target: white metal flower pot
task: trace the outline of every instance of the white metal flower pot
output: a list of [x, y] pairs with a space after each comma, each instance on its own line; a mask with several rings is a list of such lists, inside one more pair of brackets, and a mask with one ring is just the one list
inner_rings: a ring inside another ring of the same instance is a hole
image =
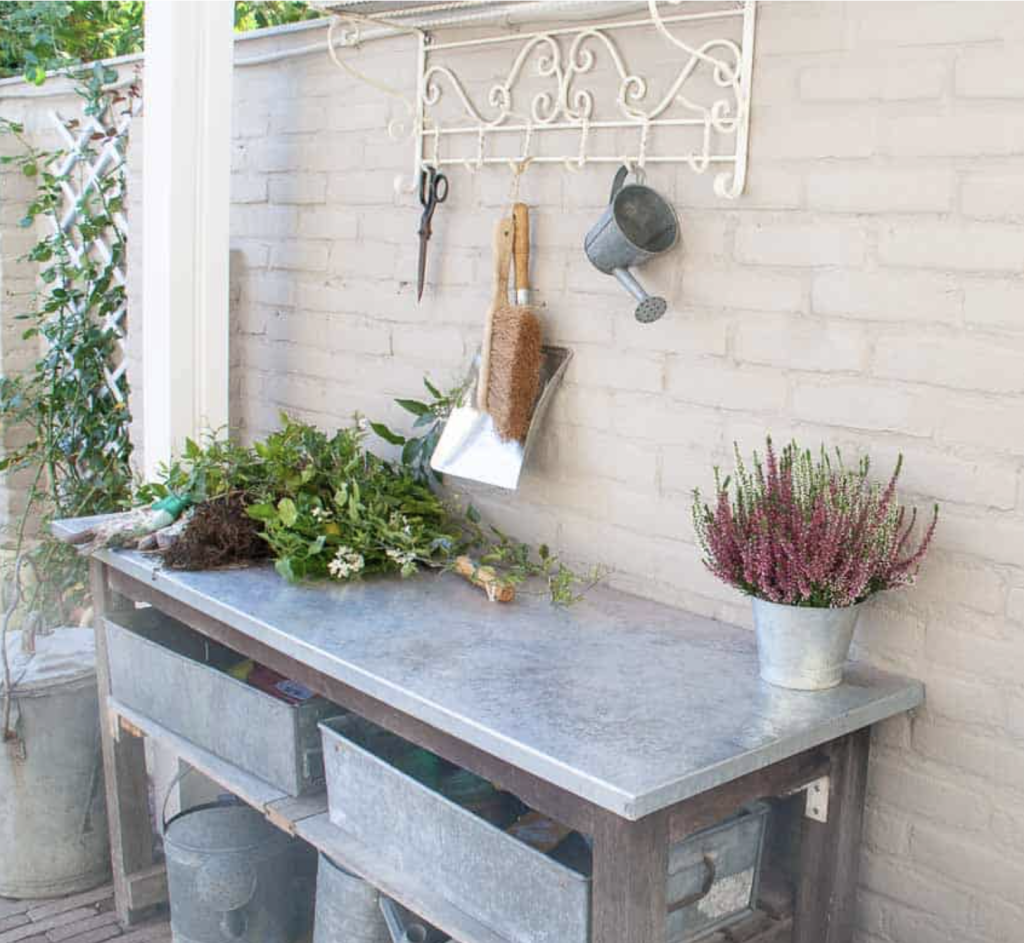
[[771, 684], [797, 690], [823, 690], [840, 685], [860, 610], [860, 605], [834, 609], [791, 606], [753, 598], [753, 608], [761, 678]]

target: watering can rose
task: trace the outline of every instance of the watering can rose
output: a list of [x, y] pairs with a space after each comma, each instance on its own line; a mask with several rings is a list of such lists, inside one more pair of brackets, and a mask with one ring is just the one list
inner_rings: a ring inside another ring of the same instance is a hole
[[716, 468], [714, 505], [706, 504], [698, 490], [694, 492], [693, 519], [706, 566], [721, 580], [756, 598], [790, 606], [837, 608], [853, 606], [876, 592], [913, 584], [937, 525], [938, 506], [919, 540], [914, 541], [918, 512], [899, 505], [896, 488], [902, 465], [902, 455], [886, 485], [869, 480], [869, 459], [863, 458], [855, 469], [845, 467], [838, 449], [833, 460], [822, 446], [817, 458], [793, 441], [778, 456], [769, 437], [764, 460], [755, 452], [752, 471], [745, 466], [737, 446], [735, 475], [722, 479]]

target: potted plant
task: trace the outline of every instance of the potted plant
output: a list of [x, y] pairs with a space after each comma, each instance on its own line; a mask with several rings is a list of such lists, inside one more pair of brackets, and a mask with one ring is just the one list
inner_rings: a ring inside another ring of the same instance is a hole
[[716, 468], [715, 501], [712, 507], [695, 490], [693, 512], [695, 528], [706, 566], [720, 579], [752, 597], [761, 676], [768, 683], [801, 690], [822, 690], [840, 683], [861, 604], [873, 594], [913, 583], [937, 525], [937, 505], [927, 528], [915, 545], [916, 508], [909, 513], [898, 501], [896, 488], [902, 465], [902, 455], [886, 485], [869, 479], [869, 459], [863, 458], [854, 470], [845, 466], [837, 449], [833, 460], [822, 446], [817, 457], [792, 442], [777, 456], [769, 436], [764, 461], [755, 452], [752, 471], [745, 466], [737, 446], [735, 475], [722, 479]]

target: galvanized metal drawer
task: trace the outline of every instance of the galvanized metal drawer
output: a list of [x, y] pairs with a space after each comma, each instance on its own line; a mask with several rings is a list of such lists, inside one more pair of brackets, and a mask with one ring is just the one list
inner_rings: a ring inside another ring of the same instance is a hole
[[360, 733], [373, 726], [351, 715], [322, 725], [330, 821], [368, 848], [382, 864], [434, 889], [441, 897], [514, 943], [588, 943], [590, 880], [514, 838], [402, 772], [361, 745]]
[[266, 781], [289, 795], [297, 796], [324, 786], [322, 742], [316, 725], [324, 718], [344, 712], [319, 696], [297, 705], [289, 704], [227, 674], [225, 670], [240, 659], [239, 655], [153, 609], [141, 609], [106, 618], [112, 694], [116, 700], [223, 759]]
[[767, 818], [770, 808], [766, 803], [755, 803], [740, 814], [706, 830], [697, 833], [670, 848], [667, 893], [669, 908], [667, 927], [667, 943], [688, 943], [747, 916], [755, 909], [759, 885], [761, 861]]
[[[379, 728], [351, 714], [322, 724], [330, 820], [362, 845], [390, 871], [409, 875], [413, 882], [434, 888], [444, 899], [512, 943], [589, 943], [591, 885], [589, 868], [571, 869], [515, 838], [398, 769], [380, 755], [382, 742]], [[670, 850], [667, 889], [669, 904], [667, 943], [690, 941], [749, 913], [755, 904], [767, 806], [760, 806], [678, 844]]]

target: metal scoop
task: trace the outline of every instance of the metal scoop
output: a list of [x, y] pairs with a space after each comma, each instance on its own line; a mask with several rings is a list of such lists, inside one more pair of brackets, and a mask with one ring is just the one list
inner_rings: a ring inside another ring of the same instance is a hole
[[672, 206], [655, 191], [639, 182], [624, 186], [629, 170], [623, 165], [615, 174], [608, 207], [600, 219], [586, 236], [584, 246], [588, 259], [600, 272], [613, 275], [619, 282], [639, 303], [635, 310], [635, 318], [642, 323], [650, 323], [660, 318], [668, 308], [665, 299], [649, 295], [630, 270], [671, 249], [678, 240], [678, 219]]
[[480, 358], [475, 357], [462, 402], [450, 415], [431, 459], [431, 467], [439, 472], [511, 490], [516, 490], [523, 465], [531, 451], [551, 400], [572, 356], [568, 347], [543, 346], [540, 390], [534, 406], [528, 433], [524, 442], [501, 439], [489, 414], [476, 408], [476, 389]]

